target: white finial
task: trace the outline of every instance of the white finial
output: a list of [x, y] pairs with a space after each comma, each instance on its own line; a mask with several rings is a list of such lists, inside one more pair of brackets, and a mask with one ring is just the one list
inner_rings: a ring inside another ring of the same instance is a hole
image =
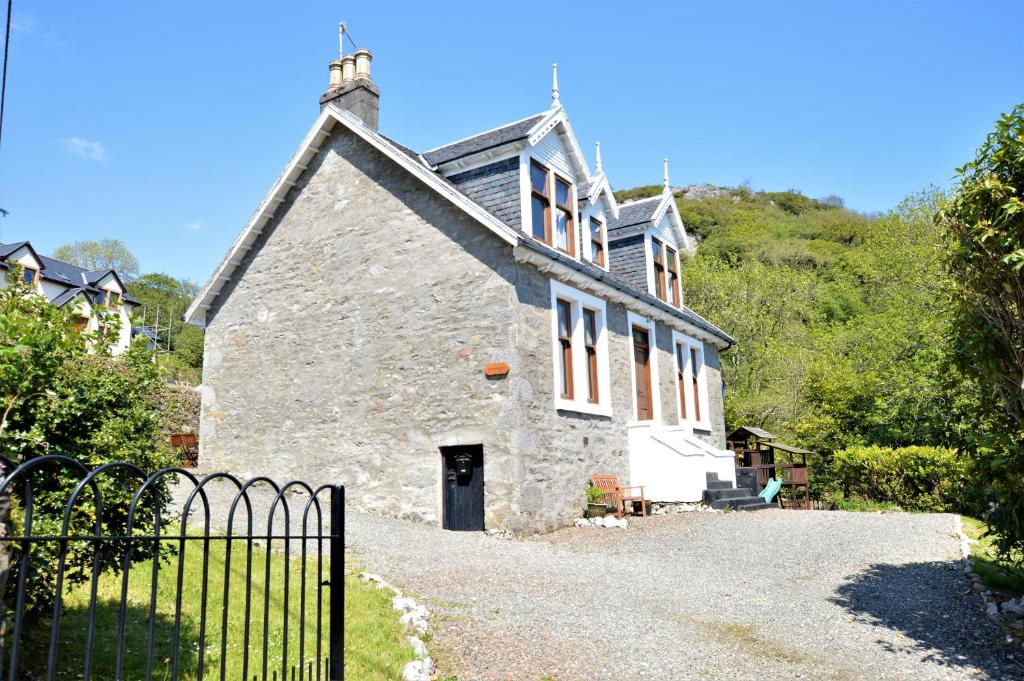
[[666, 157], [663, 162], [664, 164], [664, 174], [663, 181], [665, 190], [670, 190], [669, 171], [669, 167], [668, 160]]
[[596, 144], [596, 154], [595, 169], [595, 173], [598, 174], [602, 172], [602, 164], [600, 146], [599, 140]]
[[552, 101], [552, 105], [557, 105], [559, 102], [558, 73], [557, 62], [552, 65], [553, 69], [553, 78]]
[[346, 27], [345, 22], [339, 22], [338, 28], [339, 30], [339, 59], [344, 56], [344, 44], [343, 46], [344, 35], [346, 31]]

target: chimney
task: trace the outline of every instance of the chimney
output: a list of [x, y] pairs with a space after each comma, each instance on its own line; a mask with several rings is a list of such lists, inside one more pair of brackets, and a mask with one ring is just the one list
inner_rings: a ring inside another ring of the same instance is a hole
[[371, 75], [372, 53], [366, 49], [358, 49], [354, 54], [341, 56], [339, 60], [331, 61], [330, 66], [330, 77], [328, 90], [319, 98], [321, 110], [329, 104], [348, 111], [360, 118], [366, 125], [376, 130], [378, 126], [379, 101], [380, 95], [379, 90], [372, 80]]

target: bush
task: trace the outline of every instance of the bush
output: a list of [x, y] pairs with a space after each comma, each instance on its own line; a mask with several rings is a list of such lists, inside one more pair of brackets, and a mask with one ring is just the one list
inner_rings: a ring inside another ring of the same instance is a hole
[[[171, 418], [161, 411], [164, 389], [149, 352], [137, 342], [122, 357], [109, 357], [109, 338], [76, 332], [72, 307], [58, 308], [24, 287], [15, 268], [0, 296], [0, 452], [16, 464], [47, 454], [67, 455], [93, 468], [109, 461], [127, 461], [149, 472], [175, 462], [166, 438], [160, 435], [162, 417]], [[33, 475], [33, 533], [40, 535], [60, 533], [65, 504], [80, 477], [54, 465]], [[49, 543], [36, 546], [25, 580], [27, 604], [33, 615], [52, 607], [57, 546]], [[102, 493], [104, 527], [110, 536], [126, 533], [127, 510], [139, 481], [118, 472], [98, 478], [97, 485]], [[66, 578], [73, 585], [88, 580], [95, 558], [89, 542], [70, 542], [67, 551]], [[91, 534], [97, 511], [88, 492], [81, 496], [69, 519], [69, 535]], [[163, 507], [169, 497], [165, 487], [158, 487], [143, 502], [136, 527], [152, 527], [154, 510]], [[101, 570], [119, 570], [124, 563], [123, 547], [104, 546], [98, 559]], [[10, 512], [8, 533], [19, 534], [25, 517], [16, 497]], [[152, 551], [141, 542], [132, 547], [131, 561], [148, 559]], [[21, 566], [16, 561], [7, 576], [11, 583], [17, 583]]]
[[961, 512], [971, 500], [968, 488], [968, 462], [953, 450], [939, 447], [915, 446], [899, 448], [887, 448], [876, 446], [854, 446], [836, 452], [826, 471], [828, 491], [835, 495], [841, 493], [843, 499], [857, 498], [883, 504], [895, 504], [905, 510], [933, 512]]

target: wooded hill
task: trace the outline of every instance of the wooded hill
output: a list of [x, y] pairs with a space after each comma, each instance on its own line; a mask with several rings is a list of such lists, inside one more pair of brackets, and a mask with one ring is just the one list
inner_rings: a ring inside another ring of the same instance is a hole
[[[734, 336], [739, 344], [721, 357], [727, 386], [726, 417], [729, 426], [744, 424], [764, 427], [787, 440], [827, 454], [851, 445], [872, 444], [892, 447], [947, 444], [976, 397], [953, 369], [947, 347], [946, 281], [938, 247], [942, 232], [932, 222], [940, 195], [933, 191], [911, 196], [891, 212], [873, 217], [847, 210], [837, 196], [816, 201], [795, 191], [767, 192], [703, 185], [676, 191], [676, 201], [690, 234], [700, 239], [696, 256], [682, 266], [686, 303]], [[620, 201], [658, 194], [662, 187], [652, 186], [617, 192]]]

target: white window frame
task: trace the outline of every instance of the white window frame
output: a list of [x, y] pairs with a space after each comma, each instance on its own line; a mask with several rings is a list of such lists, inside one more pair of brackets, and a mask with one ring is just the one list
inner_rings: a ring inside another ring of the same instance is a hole
[[[700, 421], [692, 417], [696, 411], [693, 401], [692, 392], [688, 389], [683, 391], [682, 396], [677, 384], [675, 391], [676, 395], [677, 419], [680, 425], [699, 430], [711, 430], [710, 408], [708, 396], [707, 371], [703, 342], [674, 330], [672, 331], [673, 367], [677, 376], [680, 371], [676, 349], [681, 344], [684, 348], [686, 366], [681, 369], [684, 376], [684, 382], [687, 387], [692, 386], [694, 368], [692, 365], [690, 349], [696, 350], [699, 364], [697, 368], [697, 375], [698, 395], [701, 407], [700, 411], [701, 415]], [[685, 400], [687, 418], [683, 419], [680, 415], [683, 400]]]
[[[581, 255], [586, 254], [582, 259], [606, 271], [609, 271], [609, 256], [607, 236], [608, 222], [601, 211], [595, 207], [584, 212], [580, 219], [581, 223], [585, 219], [587, 223], [584, 229], [581, 224], [581, 234], [582, 238], [581, 251]], [[593, 218], [601, 222], [603, 229], [603, 242], [604, 264], [600, 265], [593, 261], [591, 256], [592, 248], [592, 241], [590, 226], [590, 222]]]
[[[563, 256], [582, 261], [589, 261], [589, 258], [584, 258], [582, 253], [583, 229], [579, 207], [576, 181], [572, 174], [561, 173], [551, 162], [536, 157], [527, 151], [520, 153], [520, 198], [521, 202], [522, 230], [538, 243]], [[548, 169], [548, 188], [550, 204], [552, 244], [532, 236], [532, 180], [529, 169], [534, 162]], [[555, 246], [556, 176], [569, 183], [571, 196], [570, 204], [573, 222], [573, 233], [568, 235], [568, 242], [572, 245], [574, 253], [571, 255], [562, 251]]]
[[[612, 416], [606, 301], [550, 279], [551, 328], [552, 342], [553, 394], [555, 409], [602, 416]], [[561, 352], [558, 333], [558, 299], [569, 303], [571, 314], [571, 333], [573, 388], [573, 400], [562, 398], [560, 394]], [[595, 312], [598, 386], [598, 403], [588, 402], [586, 345], [582, 320], [584, 308]]]
[[[662, 423], [662, 418], [658, 364], [657, 359], [658, 355], [656, 329], [656, 323], [652, 320], [627, 310], [628, 353], [628, 364], [630, 376], [631, 394], [631, 411], [628, 425]], [[652, 420], [637, 420], [636, 381], [633, 335], [632, 331], [634, 326], [641, 326], [647, 329], [650, 342], [650, 362], [652, 405]]]

